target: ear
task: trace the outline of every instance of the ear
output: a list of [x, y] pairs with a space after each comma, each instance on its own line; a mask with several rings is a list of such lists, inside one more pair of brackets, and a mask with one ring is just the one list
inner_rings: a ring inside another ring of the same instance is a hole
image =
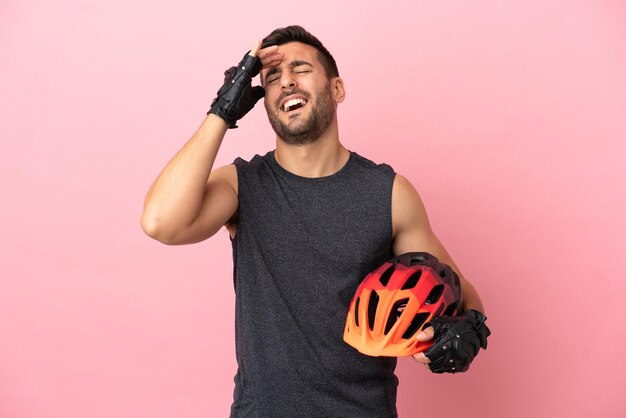
[[345, 88], [344, 83], [341, 77], [336, 77], [331, 80], [331, 91], [333, 95], [333, 97], [336, 103], [340, 103], [344, 101], [345, 95]]

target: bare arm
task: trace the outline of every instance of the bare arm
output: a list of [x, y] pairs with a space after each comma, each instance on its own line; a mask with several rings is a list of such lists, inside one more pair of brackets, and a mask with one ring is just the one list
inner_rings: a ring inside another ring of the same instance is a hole
[[233, 215], [237, 209], [236, 174], [233, 168], [225, 167], [210, 175], [218, 151], [229, 125], [220, 118], [210, 113], [192, 137], [185, 145], [169, 162], [154, 182], [148, 192], [144, 204], [144, 209], [141, 220], [142, 227], [148, 235], [166, 244], [183, 244], [201, 241], [215, 234]]
[[[231, 164], [212, 171], [216, 156], [229, 125], [228, 121], [232, 116], [231, 126], [248, 111], [262, 95], [261, 87], [244, 89], [244, 83], [249, 83], [250, 79], [239, 77], [238, 84], [233, 80], [233, 87], [227, 82], [228, 88], [223, 87], [218, 94], [217, 103], [192, 137], [169, 162], [151, 186], [145, 199], [141, 223], [143, 230], [150, 236], [164, 243], [173, 245], [199, 242], [212, 236], [224, 225], [231, 222], [238, 208], [236, 168]], [[257, 56], [263, 68], [276, 65], [282, 60], [282, 55], [276, 46], [260, 49], [261, 43], [257, 42], [248, 55]], [[245, 91], [254, 91], [258, 93], [260, 88], [261, 94], [254, 97], [245, 96]], [[253, 67], [248, 66], [249, 78]], [[245, 104], [241, 97], [250, 100]], [[245, 64], [240, 70], [246, 70]]]
[[[401, 254], [414, 251], [424, 251], [432, 254], [442, 262], [451, 266], [461, 279], [462, 305], [464, 310], [473, 309], [480, 312], [484, 312], [483, 305], [478, 294], [470, 282], [465, 279], [459, 269], [432, 230], [422, 200], [408, 180], [397, 174], [393, 187], [392, 204], [392, 213], [394, 236], [394, 254]], [[417, 340], [423, 342], [432, 340], [435, 336], [435, 327], [429, 327], [417, 333]], [[452, 345], [448, 351], [450, 355], [454, 354], [456, 359], [463, 359], [461, 363], [468, 367], [476, 353], [469, 358], [456, 356], [456, 345]], [[430, 358], [426, 357], [425, 352], [414, 354], [415, 361], [425, 364], [431, 363]], [[446, 347], [437, 350], [437, 355], [429, 352], [437, 345], [436, 341], [434, 346], [428, 351], [430, 355], [440, 356], [440, 352], [446, 352]], [[453, 363], [451, 370], [445, 370], [454, 372], [457, 365]], [[437, 366], [437, 373], [442, 373], [441, 367]], [[484, 339], [489, 335], [488, 329]], [[461, 368], [456, 371], [465, 371]]]
[[400, 175], [396, 175], [392, 193], [392, 207], [393, 233], [394, 239], [393, 246], [394, 254], [399, 255], [407, 252], [422, 251], [430, 253], [437, 257], [441, 262], [450, 265], [460, 277], [463, 297], [463, 309], [473, 309], [483, 312], [484, 308], [478, 294], [470, 282], [463, 277], [459, 269], [432, 230], [422, 201], [417, 192], [408, 180]]

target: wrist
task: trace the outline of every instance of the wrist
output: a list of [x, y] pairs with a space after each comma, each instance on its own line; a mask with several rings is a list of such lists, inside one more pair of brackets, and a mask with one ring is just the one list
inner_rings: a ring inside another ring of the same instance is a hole
[[470, 310], [465, 311], [463, 315], [469, 318], [472, 325], [476, 332], [480, 342], [480, 346], [485, 350], [487, 346], [487, 337], [492, 333], [485, 323], [487, 318], [482, 312], [472, 309], [468, 309]]
[[482, 315], [484, 315], [484, 313], [481, 309], [473, 308], [469, 308], [469, 307], [464, 309], [463, 313], [473, 312]]
[[229, 127], [229, 123], [221, 117], [219, 115], [212, 113], [207, 113], [207, 115], [204, 121], [204, 124], [213, 128], [217, 128], [224, 131], [225, 132], [227, 131]]
[[207, 116], [205, 120], [210, 121], [208, 122], [219, 126], [223, 126], [226, 130], [230, 128], [236, 128], [237, 126], [235, 125], [236, 121], [231, 121], [226, 117], [226, 113], [222, 109], [213, 107], [207, 112]]
[[487, 319], [485, 315], [481, 311], [474, 309], [468, 309], [464, 311], [463, 315], [469, 316], [470, 317], [475, 321], [478, 323], [482, 323]]

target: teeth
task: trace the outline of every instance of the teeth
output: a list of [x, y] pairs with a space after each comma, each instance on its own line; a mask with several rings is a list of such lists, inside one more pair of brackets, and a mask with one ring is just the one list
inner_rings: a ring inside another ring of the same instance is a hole
[[296, 99], [292, 99], [286, 102], [283, 107], [284, 111], [287, 112], [291, 109], [290, 108], [298, 104], [302, 104], [304, 106], [306, 103], [307, 102], [303, 99], [298, 98]]

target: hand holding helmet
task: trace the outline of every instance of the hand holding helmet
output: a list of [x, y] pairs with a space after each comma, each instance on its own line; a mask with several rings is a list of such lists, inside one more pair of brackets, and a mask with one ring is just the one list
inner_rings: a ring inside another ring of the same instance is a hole
[[417, 252], [400, 255], [385, 263], [367, 276], [360, 285], [350, 305], [344, 332], [344, 340], [363, 354], [374, 356], [408, 356], [427, 350], [432, 343], [418, 341], [415, 335], [435, 318], [441, 315], [455, 315], [461, 299], [460, 279], [450, 267], [439, 262], [437, 258], [427, 253]]
[[457, 310], [461, 302], [461, 288], [459, 278], [450, 266], [440, 263], [437, 258], [427, 253], [407, 253], [390, 260], [368, 275], [360, 285], [351, 303], [344, 332], [344, 340], [363, 354], [374, 356], [414, 356], [415, 360], [427, 364], [433, 373], [454, 373], [466, 371], [481, 347], [485, 350], [490, 332], [484, 323], [486, 318], [482, 313], [471, 309], [458, 316]]
[[491, 333], [489, 329], [484, 323], [487, 318], [481, 312], [471, 309], [458, 316], [442, 316], [433, 319], [426, 327], [432, 326], [434, 333], [435, 343], [427, 350], [418, 356], [429, 359], [428, 366], [433, 373], [453, 373], [464, 372], [469, 369], [470, 364], [481, 348], [487, 349], [487, 338]]

